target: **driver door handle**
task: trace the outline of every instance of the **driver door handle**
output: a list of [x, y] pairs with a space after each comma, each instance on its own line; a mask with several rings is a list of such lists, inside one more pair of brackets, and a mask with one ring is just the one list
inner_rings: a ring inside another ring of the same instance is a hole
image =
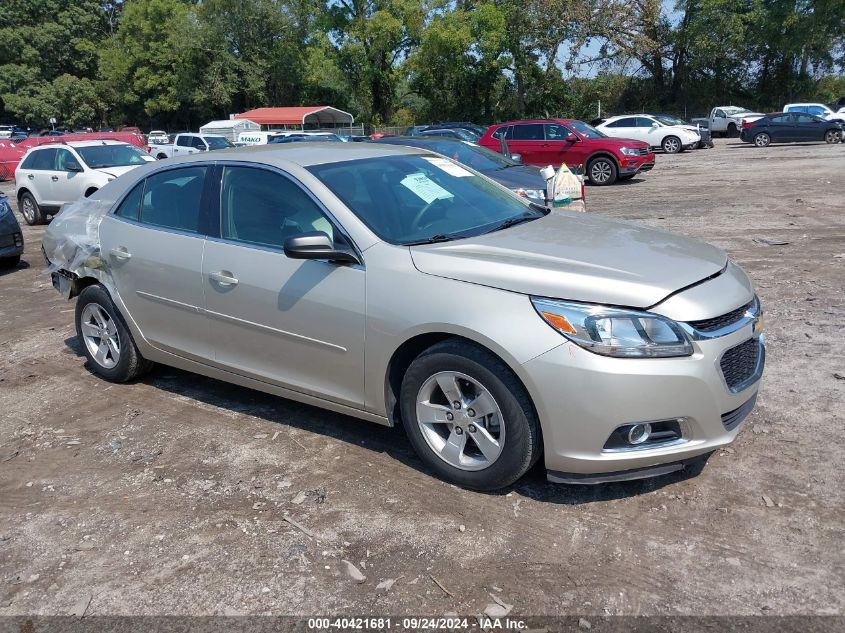
[[57, 182], [59, 180], [58, 176], [54, 176], [56, 175], [52, 176], [51, 175], [51, 180], [55, 182]]
[[230, 271], [220, 271], [214, 272], [209, 275], [210, 279], [223, 286], [233, 286], [237, 285], [239, 280], [231, 275]]

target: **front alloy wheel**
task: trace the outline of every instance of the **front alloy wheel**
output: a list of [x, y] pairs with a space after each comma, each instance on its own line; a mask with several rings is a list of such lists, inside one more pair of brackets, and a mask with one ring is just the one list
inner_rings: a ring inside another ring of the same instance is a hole
[[826, 143], [831, 144], [839, 143], [841, 140], [841, 132], [834, 130], [828, 130], [825, 134], [825, 139]]
[[417, 396], [416, 410], [419, 427], [425, 440], [432, 451], [448, 464], [458, 469], [470, 471], [487, 468], [495, 462], [501, 453], [505, 438], [505, 431], [501, 410], [490, 392], [476, 380], [465, 374], [453, 371], [441, 371], [430, 377], [422, 386]]
[[616, 168], [614, 163], [608, 158], [601, 157], [593, 160], [589, 167], [589, 175], [591, 182], [597, 185], [608, 185], [614, 183], [617, 177]]
[[665, 153], [672, 154], [677, 153], [681, 151], [681, 142], [679, 138], [674, 136], [667, 136], [662, 143], [662, 147]]
[[770, 145], [771, 141], [770, 136], [766, 133], [758, 133], [753, 137], [754, 144], [758, 147], [766, 147]]

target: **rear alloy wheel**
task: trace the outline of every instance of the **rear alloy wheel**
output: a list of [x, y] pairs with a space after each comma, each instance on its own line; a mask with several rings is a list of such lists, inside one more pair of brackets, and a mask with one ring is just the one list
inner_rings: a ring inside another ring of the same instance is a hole
[[400, 394], [402, 421], [410, 441], [423, 462], [440, 477], [465, 487], [480, 490], [494, 490], [511, 484], [524, 474], [539, 458], [541, 447], [539, 427], [531, 402], [524, 388], [505, 364], [491, 352], [463, 341], [447, 340], [428, 349], [413, 361], [404, 376]]
[[762, 132], [757, 134], [753, 138], [754, 145], [758, 147], [766, 147], [770, 145], [771, 141], [770, 134]]
[[668, 136], [663, 139], [661, 146], [664, 152], [668, 154], [674, 154], [680, 152], [682, 148], [681, 142], [679, 138], [675, 136]]
[[616, 166], [613, 160], [605, 157], [600, 157], [592, 160], [589, 164], [588, 171], [589, 180], [594, 184], [601, 186], [613, 184], [616, 180], [618, 174]]
[[45, 220], [45, 217], [40, 207], [31, 193], [25, 192], [20, 199], [20, 210], [23, 217], [28, 225], [34, 225], [43, 224]]
[[841, 142], [842, 138], [842, 133], [837, 130], [828, 130], [825, 134], [824, 140], [829, 144], [833, 144]]
[[93, 371], [109, 381], [121, 383], [134, 379], [152, 368], [152, 363], [142, 357], [124, 323], [106, 290], [100, 285], [87, 286], [80, 294], [75, 309], [77, 335]]

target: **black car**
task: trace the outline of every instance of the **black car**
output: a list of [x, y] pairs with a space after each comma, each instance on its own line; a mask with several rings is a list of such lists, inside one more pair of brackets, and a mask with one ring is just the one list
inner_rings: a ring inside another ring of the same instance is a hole
[[712, 138], [712, 134], [709, 127], [692, 122], [670, 114], [660, 113], [653, 116], [666, 125], [681, 126], [699, 133], [701, 139], [697, 147], [698, 149], [711, 148], [715, 147]]
[[428, 150], [451, 158], [485, 175], [502, 185], [539, 204], [547, 205], [546, 180], [541, 176], [539, 167], [520, 164], [501, 154], [463, 140], [438, 136], [413, 136], [409, 137], [384, 137], [371, 142], [409, 146]]
[[752, 122], [744, 122], [740, 135], [740, 139], [745, 142], [752, 143], [758, 147], [766, 147], [775, 142], [824, 141], [828, 143], [837, 143], [842, 140], [845, 129], [841, 123], [827, 120], [813, 115], [802, 113], [786, 113], [781, 112], [769, 114]]
[[24, 244], [22, 232], [5, 194], [0, 193], [0, 268], [11, 268], [17, 266], [24, 249]]

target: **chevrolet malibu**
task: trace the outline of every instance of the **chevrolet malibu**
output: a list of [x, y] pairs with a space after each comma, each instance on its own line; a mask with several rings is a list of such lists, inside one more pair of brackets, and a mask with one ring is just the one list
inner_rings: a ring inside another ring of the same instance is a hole
[[467, 167], [421, 149], [375, 144], [294, 144], [235, 149], [141, 166], [66, 210], [50, 226], [43, 241], [57, 288], [69, 298], [76, 295], [75, 328], [91, 368], [108, 381], [125, 382], [162, 363], [385, 425], [402, 424], [421, 460], [438, 476], [471, 489], [497, 489], [513, 483], [541, 458], [553, 482], [590, 483], [647, 477], [678, 470], [732, 441], [755, 402], [764, 363], [761, 309], [748, 276], [716, 247], [642, 226], [536, 206]]

